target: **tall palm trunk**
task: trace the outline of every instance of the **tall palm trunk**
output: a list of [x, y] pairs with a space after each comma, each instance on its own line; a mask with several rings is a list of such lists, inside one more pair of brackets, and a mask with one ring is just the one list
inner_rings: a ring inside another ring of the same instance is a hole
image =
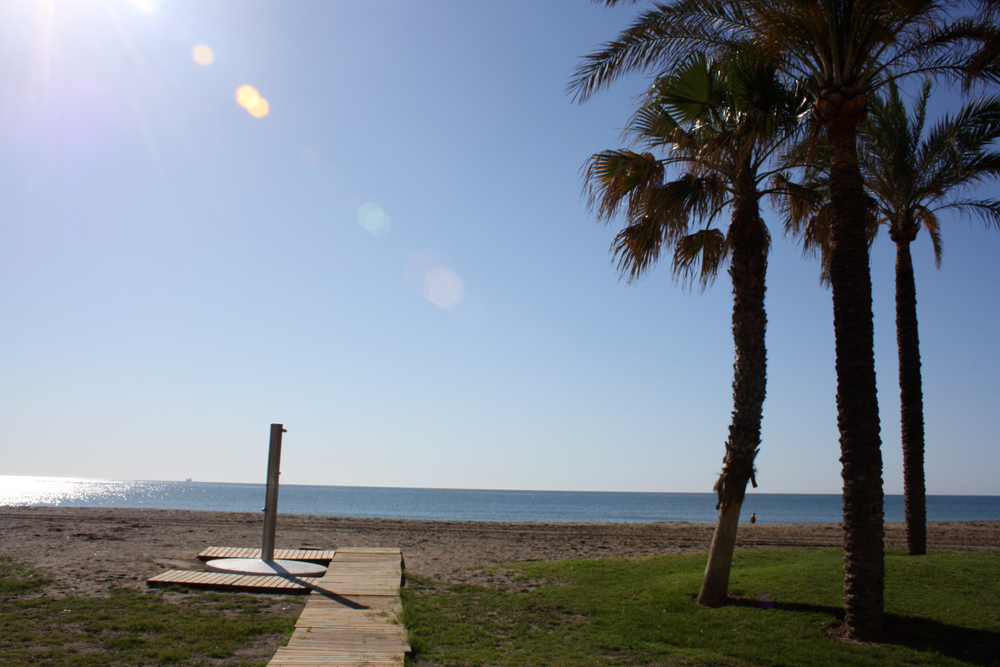
[[901, 233], [892, 235], [897, 247], [896, 268], [896, 322], [899, 368], [906, 529], [907, 529], [907, 555], [922, 555], [926, 553], [926, 508], [924, 466], [924, 430], [921, 371], [914, 276], [910, 248], [910, 244], [918, 227], [911, 224], [912, 234]]
[[766, 350], [765, 343], [766, 315], [764, 307], [765, 285], [769, 239], [765, 224], [760, 217], [755, 188], [752, 194], [743, 195], [735, 202], [729, 237], [732, 248], [730, 272], [734, 299], [732, 326], [735, 348], [733, 391], [734, 405], [722, 472], [715, 487], [719, 497], [719, 517], [698, 599], [699, 604], [719, 607], [728, 600], [728, 584], [736, 541], [740, 513], [747, 483], [754, 480], [754, 462], [759, 448], [762, 410], [766, 389]]
[[840, 435], [843, 488], [845, 567], [845, 621], [851, 635], [863, 639], [875, 639], [882, 631], [884, 602], [884, 540], [881, 444], [874, 363], [872, 293], [865, 223], [866, 200], [857, 159], [857, 125], [864, 112], [865, 100], [849, 91], [837, 91], [825, 99], [826, 105], [816, 105], [827, 131], [831, 150], [830, 192], [831, 212], [831, 244], [830, 279], [833, 295], [836, 358], [838, 423]]

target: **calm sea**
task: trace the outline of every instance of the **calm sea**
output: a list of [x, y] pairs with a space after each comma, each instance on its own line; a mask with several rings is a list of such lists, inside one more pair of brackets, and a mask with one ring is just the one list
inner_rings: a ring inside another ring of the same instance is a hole
[[[279, 497], [279, 513], [372, 518], [537, 522], [640, 523], [663, 521], [716, 522], [715, 494], [474, 490], [281, 485]], [[105, 480], [0, 476], [0, 506], [45, 506], [114, 507], [225, 511], [261, 511], [266, 487], [262, 484]], [[840, 495], [813, 495], [748, 493], [743, 510], [744, 520], [754, 511], [760, 521], [768, 523], [832, 523], [841, 521], [842, 508]], [[928, 521], [1000, 520], [1000, 496], [928, 496]], [[903, 522], [903, 496], [886, 496], [885, 515], [886, 522]]]

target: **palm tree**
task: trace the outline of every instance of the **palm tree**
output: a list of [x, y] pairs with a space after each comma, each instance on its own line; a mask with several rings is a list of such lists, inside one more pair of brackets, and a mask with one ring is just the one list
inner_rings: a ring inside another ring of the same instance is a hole
[[[924, 431], [922, 385], [915, 289], [910, 245], [922, 227], [928, 231], [939, 267], [942, 255], [939, 212], [952, 210], [974, 216], [1000, 229], [1000, 200], [959, 198], [959, 193], [1000, 174], [1000, 153], [987, 150], [1000, 135], [1000, 98], [981, 99], [964, 105], [956, 115], [943, 118], [925, 137], [926, 107], [932, 84], [926, 80], [910, 118], [895, 81], [889, 83], [886, 97], [872, 98], [867, 119], [861, 124], [859, 160], [870, 202], [869, 234], [872, 242], [882, 226], [896, 245], [896, 317], [900, 391], [905, 504], [908, 555], [926, 554], [926, 511], [924, 473]], [[805, 168], [803, 183], [794, 183], [782, 174], [778, 188], [797, 195], [782, 202], [787, 234], [802, 237], [804, 250], [820, 255], [823, 261], [822, 282], [828, 282], [829, 217], [828, 212], [829, 152], [822, 147], [801, 145], [789, 153], [789, 163]]]
[[[674, 274], [707, 286], [728, 259], [734, 299], [732, 323], [735, 351], [733, 390], [734, 406], [722, 471], [716, 484], [719, 517], [698, 602], [716, 607], [728, 600], [728, 585], [741, 509], [748, 481], [756, 487], [754, 460], [759, 450], [762, 408], [766, 390], [765, 281], [770, 235], [760, 215], [759, 199], [770, 192], [759, 186], [773, 174], [765, 169], [772, 154], [795, 128], [805, 97], [779, 84], [774, 69], [744, 58], [715, 63], [698, 54], [655, 82], [646, 105], [641, 106], [627, 132], [647, 149], [666, 149], [664, 159], [627, 150], [604, 151], [591, 157], [584, 172], [591, 205], [603, 221], [610, 221], [624, 210], [628, 225], [618, 234], [612, 247], [621, 274], [634, 281], [654, 264], [663, 248], [673, 246]], [[732, 211], [726, 234], [707, 225], [727, 205]], [[686, 170], [676, 180], [665, 182], [668, 166]]]
[[899, 366], [904, 483], [908, 554], [926, 554], [926, 517], [924, 471], [924, 432], [922, 387], [915, 287], [910, 245], [922, 227], [928, 230], [939, 267], [942, 253], [938, 213], [950, 209], [978, 217], [1000, 230], [1000, 200], [959, 198], [959, 193], [983, 181], [1000, 176], [1000, 153], [987, 150], [1000, 135], [1000, 98], [981, 99], [964, 105], [956, 115], [945, 117], [924, 137], [926, 106], [932, 84], [927, 80], [910, 118], [896, 84], [890, 83], [886, 98], [872, 98], [868, 119], [863, 123], [860, 162], [866, 186], [875, 201], [878, 219], [896, 246], [896, 319]]
[[[838, 407], [843, 485], [845, 566], [845, 624], [849, 635], [866, 640], [881, 635], [884, 604], [884, 539], [881, 442], [874, 366], [871, 286], [866, 233], [866, 198], [858, 162], [857, 129], [867, 111], [867, 99], [889, 80], [917, 71], [962, 74], [967, 57], [977, 46], [996, 36], [997, 30], [990, 21], [948, 17], [946, 4], [937, 0], [671, 0], [645, 12], [615, 40], [584, 59], [569, 87], [581, 101], [628, 72], [662, 71], [694, 49], [712, 54], [755, 53], [776, 64], [779, 72], [807, 88], [814, 117], [824, 126], [831, 153], [830, 192], [830, 282], [833, 293]], [[607, 5], [619, 4], [619, 0], [604, 0]]]

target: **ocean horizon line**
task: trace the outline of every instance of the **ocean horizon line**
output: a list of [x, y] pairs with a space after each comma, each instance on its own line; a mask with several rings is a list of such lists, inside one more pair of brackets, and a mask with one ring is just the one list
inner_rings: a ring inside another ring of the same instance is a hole
[[[645, 494], [716, 495], [715, 491], [657, 491], [562, 489], [492, 488], [466, 487], [398, 486], [337, 484], [283, 483], [279, 487], [330, 488], [386, 490], [441, 491], [505, 493], [558, 493], [581, 494]], [[110, 482], [166, 484], [182, 484], [187, 483], [213, 485], [254, 486], [266, 487], [266, 482], [230, 482], [205, 480], [189, 478], [183, 479], [143, 479], [100, 477], [75, 477], [44, 475], [0, 475], [0, 481], [7, 478], [27, 479], [43, 481], [82, 482]], [[786, 491], [762, 491], [747, 489], [746, 496], [817, 496], [840, 497], [842, 493], [809, 493]], [[1000, 494], [925, 493], [926, 497], [981, 498], [1000, 498]], [[904, 497], [904, 493], [884, 493], [884, 497]]]
[[[278, 500], [278, 513], [364, 518], [561, 523], [648, 523], [666, 521], [716, 523], [718, 516], [716, 492], [674, 492], [459, 489], [282, 484]], [[124, 480], [52, 477], [0, 476], [0, 506], [64, 506], [141, 508], [243, 512], [258, 512], [264, 506], [266, 483]], [[754, 513], [758, 521], [773, 523], [841, 523], [844, 514], [841, 494], [747, 493], [746, 494], [741, 514], [748, 519]], [[1000, 520], [1000, 496], [965, 496], [927, 495], [927, 521]], [[884, 521], [892, 523], [904, 521], [903, 495], [885, 495]]]

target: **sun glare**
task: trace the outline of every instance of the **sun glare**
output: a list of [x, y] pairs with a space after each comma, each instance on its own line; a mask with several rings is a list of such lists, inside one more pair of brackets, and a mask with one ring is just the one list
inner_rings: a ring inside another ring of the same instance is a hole
[[211, 48], [204, 44], [197, 44], [192, 50], [192, 57], [196, 63], [202, 66], [208, 66], [214, 62], [214, 53]]
[[152, 0], [127, 0], [127, 2], [138, 9], [147, 13], [152, 13], [156, 8], [156, 3]]
[[256, 89], [249, 85], [243, 85], [237, 89], [236, 94], [237, 102], [247, 110], [252, 115], [257, 118], [261, 118], [267, 115], [269, 111], [269, 105], [266, 99], [262, 97]]

